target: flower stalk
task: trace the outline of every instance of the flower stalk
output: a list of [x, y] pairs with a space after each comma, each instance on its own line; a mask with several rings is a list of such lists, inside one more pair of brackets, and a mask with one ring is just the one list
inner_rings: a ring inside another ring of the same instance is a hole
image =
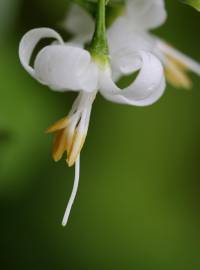
[[104, 65], [108, 63], [108, 58], [109, 52], [107, 39], [106, 32], [106, 3], [109, 1], [105, 0], [99, 0], [98, 3], [97, 9], [96, 20], [95, 30], [92, 41], [89, 47], [89, 50], [94, 60], [99, 64], [104, 66]]

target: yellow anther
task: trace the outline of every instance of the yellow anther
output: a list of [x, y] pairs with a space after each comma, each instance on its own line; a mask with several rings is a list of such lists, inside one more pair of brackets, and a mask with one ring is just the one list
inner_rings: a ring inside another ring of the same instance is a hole
[[68, 117], [65, 117], [61, 119], [51, 126], [46, 130], [46, 133], [53, 133], [65, 128], [66, 128], [69, 122], [69, 121]]
[[59, 161], [62, 157], [63, 155], [66, 150], [67, 138], [67, 134], [66, 129], [64, 129], [62, 130], [57, 132], [53, 146], [53, 151], [52, 155], [55, 162]]

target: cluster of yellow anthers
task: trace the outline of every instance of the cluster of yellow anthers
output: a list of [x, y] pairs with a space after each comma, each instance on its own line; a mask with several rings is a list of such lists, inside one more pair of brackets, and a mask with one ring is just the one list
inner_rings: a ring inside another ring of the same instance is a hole
[[65, 152], [67, 153], [67, 158], [66, 160], [68, 164], [69, 167], [73, 166], [76, 161], [79, 154], [84, 144], [86, 136], [86, 134], [81, 134], [76, 127], [72, 133], [70, 129], [69, 130], [70, 118], [66, 117], [64, 117], [58, 121], [53, 125], [47, 129], [46, 133], [55, 133], [55, 137], [54, 141], [52, 155], [55, 162], [59, 161], [62, 157]]
[[165, 69], [165, 75], [168, 82], [172, 84], [175, 88], [182, 88], [188, 90], [190, 90], [192, 86], [192, 81], [189, 76], [187, 72], [189, 71], [188, 67], [185, 64], [178, 60], [174, 58], [169, 55], [166, 55], [167, 60], [168, 64]]

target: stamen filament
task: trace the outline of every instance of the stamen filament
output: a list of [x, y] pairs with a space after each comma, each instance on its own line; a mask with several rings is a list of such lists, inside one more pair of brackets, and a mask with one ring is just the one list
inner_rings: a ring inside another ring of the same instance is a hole
[[62, 225], [62, 226], [66, 226], [66, 225], [68, 221], [72, 206], [74, 202], [77, 192], [79, 183], [80, 169], [80, 155], [79, 155], [75, 164], [75, 175], [73, 189], [69, 200], [67, 205], [65, 213], [63, 218]]

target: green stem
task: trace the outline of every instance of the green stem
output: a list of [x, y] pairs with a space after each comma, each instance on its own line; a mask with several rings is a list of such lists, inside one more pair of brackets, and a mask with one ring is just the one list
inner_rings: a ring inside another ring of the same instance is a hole
[[108, 48], [106, 32], [106, 2], [108, 1], [104, 0], [98, 0], [97, 14], [96, 17], [96, 25], [94, 34], [90, 47], [90, 51], [93, 57], [96, 58], [103, 58], [107, 60], [108, 58], [109, 51]]
[[97, 35], [101, 35], [102, 34], [104, 35], [106, 31], [105, 22], [105, 16], [106, 18], [105, 11], [106, 13], [105, 8], [105, 4], [106, 6], [105, 0], [99, 0], [97, 15], [96, 31]]

